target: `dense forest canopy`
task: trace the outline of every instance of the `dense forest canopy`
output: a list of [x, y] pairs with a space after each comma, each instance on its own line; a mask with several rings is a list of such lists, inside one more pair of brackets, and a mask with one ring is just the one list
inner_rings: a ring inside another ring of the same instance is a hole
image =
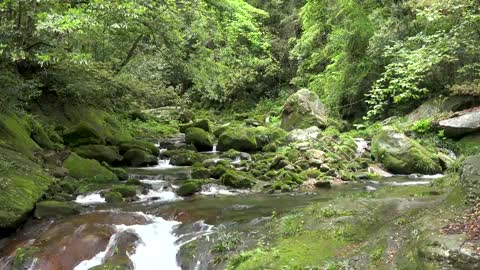
[[480, 95], [479, 49], [475, 46], [480, 40], [480, 2], [473, 0], [382, 0], [311, 0], [305, 1], [283, 0], [268, 1], [258, 0], [198, 0], [192, 1], [176, 0], [106, 1], [7, 0], [0, 3], [0, 44], [2, 91], [2, 108], [21, 106], [46, 91], [54, 92], [60, 97], [86, 102], [98, 101], [145, 108], [191, 102], [227, 108], [253, 100], [282, 97], [302, 87], [306, 87], [318, 93], [333, 115], [350, 118], [371, 120], [388, 116], [430, 96], [459, 94]]

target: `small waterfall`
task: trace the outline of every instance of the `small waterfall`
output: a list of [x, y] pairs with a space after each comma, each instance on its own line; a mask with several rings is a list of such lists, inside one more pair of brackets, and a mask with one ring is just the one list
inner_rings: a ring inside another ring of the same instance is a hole
[[90, 204], [95, 204], [106, 203], [105, 198], [103, 198], [100, 194], [100, 192], [97, 192], [93, 193], [82, 195], [77, 196], [75, 202], [79, 204], [89, 205]]
[[136, 270], [148, 270], [159, 269], [159, 265], [162, 269], [175, 270], [180, 269], [176, 260], [176, 255], [180, 247], [175, 242], [179, 239], [173, 233], [174, 228], [181, 223], [174, 221], [168, 221], [162, 218], [143, 214], [144, 213], [137, 213], [145, 216], [152, 222], [145, 225], [116, 225], [115, 228], [116, 233], [111, 237], [106, 249], [89, 260], [86, 260], [77, 265], [73, 270], [87, 270], [104, 263], [105, 257], [111, 249], [115, 249], [116, 237], [122, 232], [129, 231], [135, 233], [139, 238], [139, 242], [136, 248], [132, 253], [128, 255], [130, 260], [132, 261]]
[[213, 146], [212, 153], [217, 153], [218, 152], [217, 149], [217, 144], [214, 144]]

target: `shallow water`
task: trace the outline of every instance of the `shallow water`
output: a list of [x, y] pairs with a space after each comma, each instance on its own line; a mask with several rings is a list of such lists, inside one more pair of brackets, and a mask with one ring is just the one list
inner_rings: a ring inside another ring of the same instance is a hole
[[[149, 270], [158, 269], [172, 270], [177, 269], [206, 269], [210, 259], [211, 237], [219, 228], [246, 232], [254, 238], [254, 232], [270, 219], [273, 213], [280, 213], [309, 205], [315, 202], [328, 202], [340, 192], [359, 192], [367, 190], [373, 191], [386, 185], [405, 185], [428, 184], [432, 179], [414, 179], [403, 176], [335, 187], [325, 190], [317, 190], [313, 192], [299, 192], [279, 194], [254, 194], [231, 190], [215, 185], [207, 187], [198, 195], [191, 198], [182, 198], [175, 195], [174, 188], [181, 182], [190, 177], [190, 168], [172, 166], [165, 162], [156, 167], [131, 169], [131, 177], [153, 186], [146, 194], [140, 195], [137, 202], [112, 205], [108, 204], [96, 193], [79, 196], [76, 201], [85, 206], [84, 214], [59, 220], [47, 221], [30, 220], [17, 234], [0, 242], [0, 269], [10, 269], [15, 251], [18, 247], [36, 247], [35, 252], [23, 262], [25, 269], [69, 269], [82, 270], [110, 262], [125, 262], [127, 269]], [[197, 239], [206, 247], [193, 259], [179, 252], [182, 246]]]

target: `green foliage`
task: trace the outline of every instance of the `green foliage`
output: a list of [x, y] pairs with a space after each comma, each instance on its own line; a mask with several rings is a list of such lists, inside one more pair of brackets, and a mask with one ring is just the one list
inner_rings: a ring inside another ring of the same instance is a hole
[[418, 121], [412, 126], [412, 131], [413, 131], [419, 134], [424, 134], [431, 131], [431, 124], [432, 126], [431, 120], [427, 119], [422, 120]]
[[369, 40], [375, 31], [368, 14], [375, 5], [375, 1], [343, 0], [339, 1], [317, 0], [309, 0], [303, 8], [301, 14], [303, 33], [291, 54], [299, 60], [297, 76], [294, 81], [296, 85], [305, 86], [318, 93], [334, 113], [348, 113], [352, 111], [354, 103], [361, 99], [362, 85], [370, 69], [371, 62], [366, 56]]
[[455, 93], [459, 94], [476, 95], [478, 78], [478, 61], [480, 54], [474, 44], [478, 43], [479, 37], [477, 30], [480, 25], [480, 17], [478, 13], [478, 2], [469, 0], [462, 0], [442, 1], [434, 0], [426, 2], [409, 1], [409, 8], [416, 16], [412, 24], [417, 28], [410, 31], [410, 35], [394, 40], [393, 44], [385, 46], [381, 55], [387, 63], [381, 77], [374, 83], [368, 97], [369, 110], [366, 119], [371, 119], [382, 115], [385, 109], [394, 104], [406, 103], [414, 100], [423, 98], [430, 94], [439, 94], [443, 92], [452, 84], [451, 90]]
[[221, 228], [217, 234], [216, 242], [214, 246], [212, 247], [210, 251], [214, 253], [216, 253], [223, 254], [231, 251], [235, 251], [241, 242], [241, 240], [240, 236], [238, 232], [229, 232], [224, 229], [225, 228]]

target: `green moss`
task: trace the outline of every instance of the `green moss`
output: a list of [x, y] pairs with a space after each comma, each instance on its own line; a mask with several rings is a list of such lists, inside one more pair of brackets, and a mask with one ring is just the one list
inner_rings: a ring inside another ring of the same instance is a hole
[[80, 157], [76, 154], [72, 153], [64, 162], [63, 166], [69, 170], [71, 176], [79, 180], [83, 179], [89, 182], [102, 183], [114, 183], [118, 181], [117, 176], [105, 167], [101, 165], [98, 161], [90, 159], [85, 159]]
[[195, 193], [200, 191], [202, 186], [204, 183], [204, 181], [194, 180], [189, 180], [180, 186], [179, 189], [176, 190], [176, 194], [183, 197], [190, 196], [194, 195]]
[[15, 252], [15, 256], [13, 262], [13, 270], [18, 270], [25, 269], [25, 266], [32, 263], [34, 259], [35, 254], [36, 254], [40, 251], [39, 248], [35, 247], [20, 247], [22, 248], [17, 248]]
[[217, 147], [219, 151], [226, 151], [230, 149], [235, 149], [233, 150], [248, 152], [257, 150], [257, 143], [254, 131], [250, 128], [243, 128], [237, 127], [239, 128], [231, 128], [227, 130], [220, 136]]
[[386, 169], [394, 173], [403, 174], [421, 173], [428, 174], [434, 174], [442, 171], [437, 155], [431, 152], [417, 142], [407, 137], [402, 133], [392, 128], [386, 127], [375, 136], [372, 142], [372, 153], [378, 161], [382, 162]]
[[275, 142], [283, 140], [286, 136], [286, 131], [282, 129], [278, 128], [268, 127], [258, 127], [252, 130], [254, 132], [257, 145], [257, 149], [261, 149], [265, 146]]
[[45, 149], [51, 150], [55, 149], [55, 145], [50, 138], [40, 123], [34, 119], [30, 119], [30, 123], [32, 128], [31, 134], [31, 138], [41, 147]]
[[188, 150], [170, 150], [163, 153], [166, 157], [170, 158], [170, 162], [172, 165], [181, 166], [191, 166], [196, 163], [201, 163], [206, 157], [194, 151]]
[[200, 151], [208, 151], [212, 150], [213, 146], [213, 135], [207, 132], [200, 128], [190, 127], [192, 128], [189, 128], [185, 131], [185, 135], [186, 143], [194, 145], [197, 150]]
[[109, 203], [118, 203], [123, 202], [123, 197], [121, 193], [117, 192], [107, 192], [103, 194], [103, 198], [104, 197], [106, 202]]
[[129, 166], [139, 167], [140, 166], [145, 166], [154, 165], [158, 163], [158, 161], [156, 157], [150, 154], [150, 152], [144, 150], [136, 149], [132, 149], [130, 150], [129, 150], [123, 155], [124, 159], [124, 163]]
[[53, 179], [44, 173], [40, 166], [31, 161], [20, 153], [8, 150], [0, 147], [0, 235], [5, 231], [15, 229], [27, 216], [34, 208], [35, 204], [43, 195], [47, 190]]
[[137, 186], [133, 185], [116, 185], [111, 188], [111, 192], [118, 193], [120, 193], [123, 198], [128, 198], [135, 197], [137, 193]]
[[195, 179], [203, 179], [210, 178], [212, 174], [212, 173], [209, 169], [201, 167], [197, 168], [193, 168], [192, 170], [191, 177]]
[[476, 133], [474, 134], [468, 135], [463, 138], [457, 142], [457, 147], [458, 147], [461, 154], [468, 155], [474, 155], [480, 153], [480, 133]]
[[113, 172], [118, 178], [119, 180], [124, 181], [129, 179], [129, 177], [128, 173], [125, 169], [121, 168], [117, 168], [109, 167], [109, 170]]
[[34, 215], [37, 219], [66, 216], [75, 215], [80, 213], [79, 209], [74, 204], [66, 202], [54, 201], [43, 201], [36, 204], [36, 207]]
[[223, 185], [235, 188], [250, 188], [254, 185], [255, 181], [255, 180], [252, 176], [247, 173], [233, 170], [228, 170], [221, 176], [220, 180]]
[[13, 115], [6, 115], [2, 114], [0, 117], [0, 145], [7, 148], [24, 154], [29, 157], [33, 157], [33, 151], [40, 149], [40, 148], [30, 137], [31, 133], [31, 129], [26, 118], [21, 116]]
[[84, 145], [73, 149], [74, 152], [80, 156], [87, 159], [94, 159], [100, 162], [105, 162], [109, 164], [119, 163], [123, 158], [119, 153], [119, 149], [115, 146], [93, 145]]
[[159, 156], [160, 152], [159, 148], [152, 143], [144, 141], [135, 140], [135, 141], [124, 142], [120, 144], [119, 151], [120, 149], [120, 154], [124, 154], [130, 150], [135, 149], [146, 151], [155, 156]]
[[74, 126], [69, 129], [64, 133], [63, 138], [65, 144], [72, 146], [86, 145], [91, 144], [104, 144], [105, 140], [97, 130], [87, 122], [82, 121], [78, 124]]
[[[83, 105], [78, 105], [66, 104], [64, 108], [66, 121], [64, 120], [60, 120], [60, 124], [70, 127], [82, 122], [86, 124], [102, 141], [115, 145], [123, 141], [128, 141], [132, 140], [130, 133], [124, 128], [122, 126], [120, 122], [112, 113]], [[83, 143], [86, 144], [104, 144], [100, 142], [93, 142], [91, 143]]]
[[211, 133], [212, 131], [211, 122], [205, 119], [200, 119], [202, 120], [197, 120], [192, 123], [181, 125], [180, 124], [179, 130], [180, 128], [180, 132], [185, 133], [188, 128], [193, 128], [191, 127], [203, 129], [205, 131]]

